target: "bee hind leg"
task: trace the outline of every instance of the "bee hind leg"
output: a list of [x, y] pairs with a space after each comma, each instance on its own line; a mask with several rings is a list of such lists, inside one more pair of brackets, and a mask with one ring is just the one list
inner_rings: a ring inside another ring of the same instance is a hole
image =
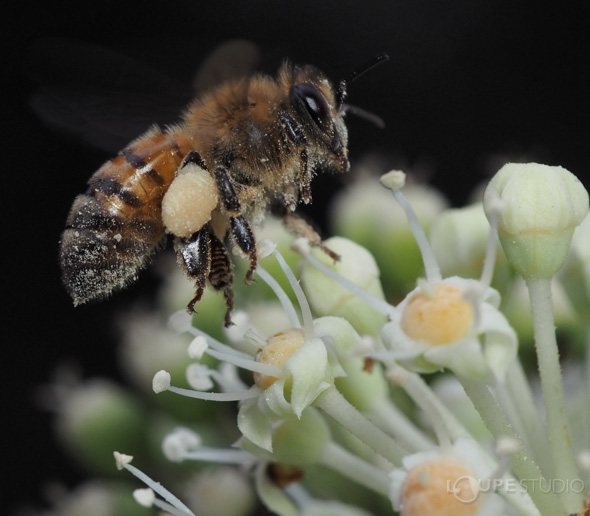
[[227, 309], [225, 317], [225, 327], [231, 325], [230, 315], [233, 308], [233, 267], [223, 243], [216, 237], [211, 228], [207, 225], [187, 239], [177, 239], [175, 244], [178, 260], [189, 278], [195, 280], [196, 291], [195, 295], [187, 305], [187, 310], [190, 314], [195, 312], [194, 306], [201, 300], [207, 280], [215, 290], [223, 292]]
[[194, 308], [197, 302], [201, 299], [211, 267], [211, 236], [208, 228], [204, 228], [194, 233], [189, 239], [176, 239], [175, 246], [178, 261], [189, 278], [195, 280], [196, 290], [195, 295], [187, 305], [187, 311], [191, 314], [195, 312]]
[[223, 292], [227, 309], [225, 317], [225, 326], [227, 327], [232, 324], [230, 315], [233, 309], [233, 266], [224, 245], [212, 232], [210, 235], [211, 242], [210, 251], [211, 251], [210, 270], [208, 278], [210, 284], [215, 290]]

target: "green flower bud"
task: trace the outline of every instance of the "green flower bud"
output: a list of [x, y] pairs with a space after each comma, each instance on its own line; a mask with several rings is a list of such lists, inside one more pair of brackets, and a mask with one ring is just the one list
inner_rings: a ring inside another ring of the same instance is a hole
[[47, 515], [56, 516], [78, 516], [82, 515], [89, 516], [109, 516], [123, 514], [127, 516], [146, 516], [146, 509], [138, 505], [129, 494], [129, 486], [125, 483], [121, 483], [93, 480], [77, 486], [73, 491], [66, 493], [56, 499], [54, 509]]
[[322, 415], [312, 406], [302, 413], [301, 419], [293, 418], [286, 419], [275, 431], [273, 435], [273, 456], [276, 461], [284, 464], [302, 467], [306, 465], [316, 463], [320, 458], [326, 445], [330, 439], [330, 430]]
[[560, 167], [529, 163], [527, 164], [506, 164], [491, 180], [484, 194], [484, 208], [489, 219], [495, 199], [500, 198], [504, 205], [498, 229], [499, 238], [510, 263], [525, 279], [540, 278], [551, 278], [559, 269], [563, 263], [567, 254], [574, 229], [585, 217], [589, 207], [588, 193], [578, 179], [568, 171]]
[[575, 231], [572, 241], [571, 250], [564, 266], [560, 272], [559, 278], [574, 308], [580, 315], [587, 316], [590, 312], [590, 216], [586, 216], [584, 220]]
[[112, 451], [119, 447], [124, 448], [132, 453], [142, 455], [145, 445], [145, 423], [143, 414], [137, 401], [122, 389], [106, 380], [92, 380], [78, 386], [65, 395], [58, 413], [57, 430], [61, 438], [75, 456], [95, 471], [112, 473]]
[[[486, 254], [490, 226], [487, 220], [481, 202], [464, 207], [444, 210], [432, 223], [429, 234], [430, 243], [443, 277], [458, 276], [466, 278], [480, 278]], [[502, 293], [506, 291], [514, 273], [508, 264], [504, 253], [500, 248], [497, 253], [494, 273], [493, 286]]]
[[[300, 277], [310, 304], [316, 315], [321, 316], [331, 315], [341, 317], [349, 321], [360, 334], [376, 334], [386, 321], [385, 316], [378, 312], [364, 301], [305, 261], [302, 265]], [[367, 250], [352, 241], [338, 237], [333, 237], [325, 242], [326, 246], [340, 256], [340, 261], [335, 262], [320, 249], [312, 249], [312, 255], [370, 294], [380, 299], [385, 299], [379, 277], [379, 270], [373, 257]]]

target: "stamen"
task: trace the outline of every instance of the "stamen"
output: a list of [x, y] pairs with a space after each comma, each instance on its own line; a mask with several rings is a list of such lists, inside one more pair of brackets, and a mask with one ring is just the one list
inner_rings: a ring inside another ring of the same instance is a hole
[[200, 360], [208, 348], [208, 344], [206, 339], [202, 336], [198, 336], [193, 339], [189, 345], [188, 350], [189, 357], [193, 359]]
[[498, 227], [500, 218], [505, 207], [504, 202], [496, 192], [490, 189], [486, 207], [486, 211], [490, 225], [484, 263], [480, 279], [480, 282], [484, 288], [484, 293], [486, 288], [490, 287], [494, 271], [498, 240], [497, 235]]
[[156, 482], [140, 470], [130, 464], [132, 457], [120, 453], [115, 451], [114, 454], [118, 469], [126, 469], [155, 492], [171, 504], [171, 513], [175, 516], [187, 516], [185, 515], [195, 516], [193, 512], [176, 497], [160, 484], [161, 483]]
[[155, 500], [155, 494], [153, 490], [149, 488], [145, 488], [141, 489], [137, 489], [133, 491], [133, 496], [138, 504], [147, 508], [151, 508], [154, 504]]
[[216, 401], [239, 401], [257, 397], [260, 393], [256, 387], [252, 387], [247, 390], [242, 390], [229, 392], [219, 393], [204, 392], [181, 388], [171, 386], [171, 380], [170, 375], [167, 371], [161, 370], [155, 374], [152, 383], [153, 390], [157, 394], [166, 391], [168, 391], [188, 397], [205, 400]]
[[197, 337], [201, 336], [205, 338], [209, 346], [230, 355], [240, 356], [244, 358], [251, 358], [250, 356], [231, 347], [213, 338], [203, 331], [197, 328], [192, 325], [192, 317], [183, 310], [179, 310], [171, 315], [168, 320], [169, 327], [178, 333], [189, 333]]
[[186, 377], [189, 384], [193, 389], [200, 391], [207, 391], [215, 386], [210, 376], [210, 369], [202, 364], [200, 363], [192, 363], [187, 366], [186, 371]]
[[293, 328], [301, 328], [301, 324], [298, 317], [295, 309], [290, 299], [276, 280], [264, 269], [259, 265], [256, 270], [256, 272], [260, 277], [273, 291], [277, 297], [288, 317], [290, 323]]
[[188, 428], [182, 427], [178, 427], [165, 437], [162, 444], [162, 450], [167, 459], [173, 462], [181, 462], [184, 460], [191, 460], [233, 464], [250, 465], [256, 458], [252, 454], [246, 451], [238, 449], [215, 448], [203, 446], [199, 435]]
[[219, 353], [213, 350], [208, 350], [208, 354], [213, 357], [226, 362], [231, 363], [243, 369], [258, 373], [277, 376], [280, 375], [281, 369], [272, 365], [262, 364], [254, 361], [252, 357], [248, 357], [247, 359], [242, 359], [238, 357], [229, 356], [229, 357], [222, 353]]
[[190, 460], [228, 464], [249, 465], [256, 461], [258, 459], [248, 452], [243, 450], [235, 449], [223, 449], [217, 448], [201, 447], [199, 450], [187, 451], [184, 456], [185, 460]]
[[157, 394], [166, 391], [170, 388], [171, 382], [171, 377], [169, 372], [163, 370], [159, 370], [154, 376], [152, 382], [152, 387], [153, 391]]
[[425, 269], [425, 274], [428, 281], [432, 283], [439, 282], [442, 278], [440, 270], [433, 252], [425, 233], [414, 211], [400, 190], [405, 185], [405, 174], [401, 171], [393, 170], [381, 176], [380, 180], [383, 185], [391, 191], [405, 213], [413, 235], [419, 247], [422, 257]]
[[303, 328], [308, 339], [314, 338], [314, 328], [311, 310], [306, 297], [297, 279], [281, 254], [276, 249], [273, 253], [290, 284], [299, 304], [303, 320]]
[[177, 394], [192, 398], [210, 401], [220, 401], [224, 402], [239, 401], [256, 398], [260, 395], [260, 390], [254, 387], [253, 387], [248, 390], [244, 391], [221, 393], [204, 392], [170, 386], [167, 390], [168, 390]]

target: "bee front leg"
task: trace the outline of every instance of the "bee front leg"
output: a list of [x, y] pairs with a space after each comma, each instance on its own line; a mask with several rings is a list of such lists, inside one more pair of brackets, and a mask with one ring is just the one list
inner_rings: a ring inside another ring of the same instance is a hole
[[210, 274], [212, 258], [212, 246], [210, 229], [206, 227], [200, 230], [187, 239], [177, 239], [175, 244], [178, 260], [189, 278], [195, 280], [196, 288], [196, 292], [194, 298], [188, 303], [187, 309], [190, 314], [195, 312], [194, 306], [201, 298], [205, 287], [206, 281]]
[[309, 241], [312, 246], [318, 247], [327, 255], [335, 261], [340, 261], [340, 256], [325, 245], [317, 231], [303, 218], [299, 214], [292, 212], [286, 207], [284, 203], [277, 199], [272, 202], [271, 209], [272, 214], [277, 217], [281, 218], [287, 229], [295, 236], [305, 238]]
[[230, 216], [230, 228], [233, 239], [238, 246], [249, 258], [250, 265], [245, 278], [248, 284], [251, 280], [257, 265], [257, 261], [255, 239], [254, 235], [247, 221], [240, 215], [241, 209], [241, 205], [225, 168], [219, 166], [215, 171], [215, 178], [220, 196], [225, 210]]
[[311, 174], [309, 170], [308, 157], [307, 149], [309, 145], [306, 137], [299, 123], [290, 115], [284, 111], [279, 112], [279, 118], [287, 136], [297, 147], [300, 155], [300, 162], [301, 164], [298, 176], [299, 188], [301, 199], [305, 204], [309, 204], [312, 200], [311, 191]]

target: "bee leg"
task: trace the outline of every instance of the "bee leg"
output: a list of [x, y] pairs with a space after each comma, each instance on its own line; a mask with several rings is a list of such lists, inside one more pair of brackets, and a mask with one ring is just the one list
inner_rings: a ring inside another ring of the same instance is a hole
[[254, 235], [247, 221], [239, 214], [241, 210], [241, 205], [239, 200], [227, 173], [226, 169], [222, 167], [217, 167], [214, 174], [220, 196], [225, 209], [230, 215], [231, 235], [238, 246], [248, 257], [250, 262], [250, 266], [246, 274], [246, 282], [248, 283], [252, 281], [253, 274], [257, 265], [257, 261], [255, 241]]
[[256, 244], [254, 235], [247, 221], [242, 216], [230, 217], [231, 232], [234, 240], [238, 246], [249, 258], [250, 265], [245, 278], [246, 283], [250, 283], [252, 280], [253, 274], [257, 266]]
[[185, 157], [181, 163], [180, 168], [184, 168], [186, 166], [190, 164], [194, 164], [205, 170], [209, 170], [208, 169], [205, 162], [201, 155], [195, 150], [191, 150]]
[[280, 217], [288, 230], [297, 237], [302, 237], [307, 239], [311, 245], [318, 247], [327, 255], [335, 261], [340, 261], [340, 256], [327, 247], [323, 242], [320, 236], [314, 228], [303, 218], [299, 214], [292, 212], [279, 200], [275, 200], [271, 205], [271, 211], [275, 216]]
[[229, 178], [227, 170], [222, 167], [217, 167], [214, 172], [214, 176], [218, 189], [220, 197], [223, 203], [224, 209], [232, 216], [240, 215], [241, 207], [240, 202], [233, 186]]
[[279, 114], [279, 118], [287, 136], [297, 147], [299, 151], [301, 165], [298, 176], [299, 184], [299, 188], [301, 199], [305, 204], [309, 204], [312, 200], [311, 191], [311, 174], [309, 170], [308, 157], [307, 149], [309, 145], [306, 137], [300, 124], [294, 120], [292, 116], [282, 110]]
[[232, 288], [233, 282], [233, 268], [225, 247], [223, 243], [212, 233], [210, 233], [210, 249], [211, 255], [210, 266], [210, 270], [208, 278], [211, 285], [214, 289], [223, 292], [227, 309], [225, 317], [225, 326], [227, 327], [232, 324], [230, 316], [233, 306], [233, 292]]
[[205, 287], [206, 281], [210, 273], [212, 258], [212, 254], [211, 237], [209, 228], [203, 228], [194, 234], [188, 239], [177, 239], [175, 245], [179, 262], [183, 267], [189, 278], [194, 279], [196, 284], [196, 292], [194, 298], [187, 304], [187, 311], [190, 313], [195, 313], [194, 306], [201, 298]]

